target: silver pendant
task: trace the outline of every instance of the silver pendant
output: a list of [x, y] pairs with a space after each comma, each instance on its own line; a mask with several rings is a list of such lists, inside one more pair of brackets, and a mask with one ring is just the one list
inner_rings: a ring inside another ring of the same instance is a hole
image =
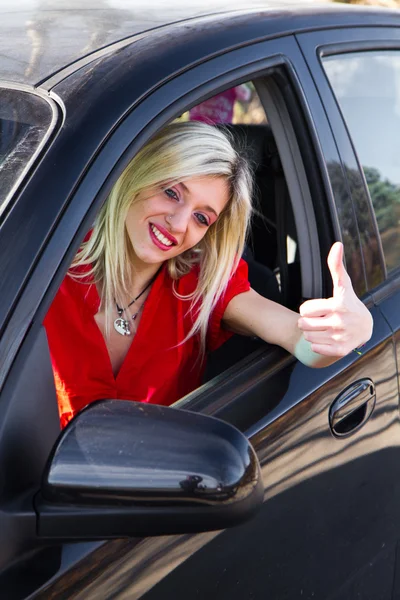
[[131, 335], [131, 333], [129, 325], [129, 321], [126, 320], [121, 317], [118, 317], [114, 322], [114, 328], [119, 334], [124, 336], [129, 335]]

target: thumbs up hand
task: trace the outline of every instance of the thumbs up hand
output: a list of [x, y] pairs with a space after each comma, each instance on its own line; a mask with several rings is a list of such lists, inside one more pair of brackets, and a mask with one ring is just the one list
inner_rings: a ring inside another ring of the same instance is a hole
[[304, 302], [299, 310], [301, 316], [298, 321], [298, 326], [303, 333], [303, 337], [310, 342], [313, 352], [326, 356], [338, 357], [345, 356], [355, 348], [369, 340], [372, 334], [373, 324], [372, 316], [366, 307], [358, 298], [354, 292], [350, 278], [343, 264], [343, 245], [337, 241], [331, 248], [328, 258], [328, 265], [333, 281], [333, 297], [326, 299], [315, 299]]

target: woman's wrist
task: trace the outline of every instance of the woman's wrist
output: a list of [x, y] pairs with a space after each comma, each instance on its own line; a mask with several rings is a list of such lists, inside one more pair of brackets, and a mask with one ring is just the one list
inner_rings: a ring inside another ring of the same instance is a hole
[[[328, 366], [340, 358], [341, 356], [334, 357], [330, 356], [326, 356], [315, 352], [312, 349], [312, 344], [304, 338], [302, 333], [296, 345], [293, 353], [296, 358], [306, 366], [315, 368]], [[352, 350], [354, 352], [359, 355], [363, 354], [362, 348], [365, 346], [365, 343]]]

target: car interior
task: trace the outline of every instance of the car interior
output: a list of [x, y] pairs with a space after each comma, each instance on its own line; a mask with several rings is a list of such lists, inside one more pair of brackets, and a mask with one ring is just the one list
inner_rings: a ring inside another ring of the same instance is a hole
[[[218, 127], [229, 132], [238, 151], [246, 155], [253, 169], [255, 183], [253, 201], [254, 211], [249, 235], [243, 257], [248, 265], [249, 281], [253, 289], [266, 298], [282, 304], [293, 310], [298, 310], [302, 300], [302, 287], [298, 239], [291, 200], [279, 153], [270, 124], [266, 122], [265, 113], [253, 86], [250, 104], [257, 104], [264, 115], [263, 122], [251, 123], [251, 110], [245, 115], [246, 119], [234, 119], [229, 123], [213, 123]], [[211, 379], [266, 344], [256, 338], [247, 338], [235, 335], [219, 349], [209, 355], [205, 375], [205, 382]]]

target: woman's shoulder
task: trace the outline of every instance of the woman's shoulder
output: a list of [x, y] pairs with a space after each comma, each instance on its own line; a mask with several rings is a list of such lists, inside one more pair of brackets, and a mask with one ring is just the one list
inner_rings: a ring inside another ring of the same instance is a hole
[[89, 269], [78, 267], [69, 270], [65, 276], [58, 290], [50, 308], [48, 314], [55, 313], [71, 309], [74, 307], [79, 310], [87, 310], [91, 313], [97, 312], [99, 305], [99, 297], [97, 291], [96, 286], [93, 282], [93, 278], [88, 273]]

